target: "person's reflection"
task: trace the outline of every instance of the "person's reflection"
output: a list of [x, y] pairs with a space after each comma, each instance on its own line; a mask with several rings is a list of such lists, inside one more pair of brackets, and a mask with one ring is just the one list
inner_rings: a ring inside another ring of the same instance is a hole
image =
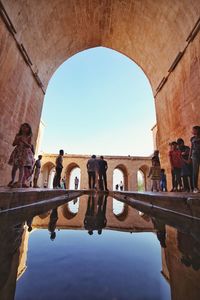
[[102, 229], [106, 227], [107, 220], [106, 217], [106, 211], [107, 199], [107, 195], [99, 195], [98, 198], [93, 196], [89, 196], [88, 199], [87, 208], [84, 221], [84, 226], [87, 231], [88, 229], [88, 234], [91, 235], [92, 235], [94, 230], [97, 230], [99, 235], [102, 234]]
[[182, 255], [181, 260], [182, 264], [183, 264], [187, 267], [191, 267], [195, 270], [199, 270], [200, 268], [200, 244], [198, 239], [194, 239], [196, 238], [190, 234], [183, 233], [179, 231], [177, 233], [178, 248]]
[[57, 220], [58, 220], [58, 215], [57, 208], [53, 208], [55, 209], [52, 209], [50, 216], [49, 224], [48, 225], [48, 229], [50, 233], [50, 238], [53, 242], [55, 240], [56, 236], [56, 232], [55, 232]]
[[28, 228], [27, 227], [28, 232], [31, 232], [32, 231], [32, 227], [33, 217], [28, 219], [27, 219], [26, 223]]
[[15, 291], [15, 284], [17, 276], [17, 272], [19, 260], [19, 250], [21, 245], [23, 232], [24, 232], [24, 222], [10, 227], [1, 228], [0, 235], [0, 299], [13, 299]]
[[156, 231], [157, 238], [159, 241], [162, 248], [166, 248], [166, 232], [165, 223], [161, 220], [154, 217], [152, 217], [152, 222]]
[[87, 208], [84, 221], [84, 226], [87, 231], [88, 229], [88, 234], [91, 235], [93, 235], [93, 231], [95, 228], [95, 220], [96, 218], [94, 213], [95, 205], [95, 200], [94, 196], [89, 195], [88, 198]]
[[107, 198], [107, 195], [102, 195], [102, 196], [100, 195], [98, 200], [98, 204], [97, 219], [96, 218], [97, 224], [97, 228], [99, 236], [101, 233], [102, 235], [102, 229], [106, 227], [107, 222], [106, 215]]

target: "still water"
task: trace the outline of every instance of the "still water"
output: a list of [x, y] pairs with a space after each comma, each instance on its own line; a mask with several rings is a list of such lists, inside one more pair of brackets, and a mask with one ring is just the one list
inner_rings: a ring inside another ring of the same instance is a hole
[[200, 255], [198, 224], [185, 220], [182, 232], [180, 226], [180, 220], [160, 215], [154, 215], [140, 212], [132, 207], [106, 196], [99, 196], [85, 196], [59, 206], [53, 205], [46, 210], [42, 209], [35, 210], [28, 208], [22, 212], [18, 212], [10, 216], [8, 214], [1, 224], [6, 224], [6, 217], [8, 222], [6, 226], [1, 226], [0, 263], [0, 299], [34, 300], [57, 299], [78, 299], [107, 299], [112, 300], [141, 299], [200, 299], [199, 288], [199, 281], [200, 277], [199, 270]]

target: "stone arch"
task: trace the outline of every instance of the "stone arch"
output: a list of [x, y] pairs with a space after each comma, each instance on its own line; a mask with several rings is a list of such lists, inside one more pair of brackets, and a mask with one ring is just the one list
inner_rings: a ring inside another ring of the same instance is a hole
[[69, 203], [67, 203], [63, 205], [61, 209], [63, 216], [68, 220], [70, 220], [74, 218], [78, 213], [78, 212], [76, 213], [72, 212], [69, 208]]
[[128, 215], [128, 211], [129, 209], [128, 204], [124, 203], [123, 202], [124, 206], [123, 204], [123, 209], [121, 213], [117, 214], [116, 215], [113, 210], [113, 213], [116, 219], [122, 222], [123, 221], [125, 221]]
[[[67, 1], [63, 0], [57, 1], [19, 1], [5, 1], [1, 4], [2, 16], [0, 23], [3, 46], [0, 55], [2, 77], [0, 82], [1, 96], [1, 105], [3, 114], [0, 122], [1, 134], [1, 158], [0, 162], [1, 166], [0, 173], [1, 183], [5, 183], [8, 179], [10, 171], [7, 167], [8, 156], [12, 149], [12, 137], [18, 131], [19, 125], [25, 121], [31, 123], [34, 135], [34, 143], [36, 139], [45, 90], [51, 77], [57, 68], [67, 59], [78, 52], [94, 47], [101, 46], [110, 48], [122, 53], [136, 62], [144, 71], [151, 83], [156, 99], [156, 107], [158, 123], [158, 145], [161, 155], [162, 164], [165, 169], [168, 164], [166, 145], [171, 134], [181, 136], [187, 141], [190, 133], [189, 119], [198, 125], [200, 116], [199, 101], [199, 69], [200, 37], [198, 32], [200, 11], [199, 0], [166, 1], [162, 0], [149, 1], [121, 0], [99, 0], [93, 1], [87, 0]], [[169, 107], [177, 107], [180, 112], [177, 116]], [[9, 124], [4, 120], [11, 120], [15, 120]]]
[[144, 184], [144, 190], [146, 191], [148, 189], [147, 178], [149, 171], [150, 167], [149, 169], [149, 166], [145, 165], [143, 165], [139, 167], [138, 171], [142, 173], [143, 174]]
[[119, 164], [114, 168], [113, 172], [113, 174], [116, 169], [117, 169], [121, 171], [123, 175], [124, 179], [124, 190], [128, 190], [128, 172], [127, 167], [123, 164]]
[[42, 166], [41, 171], [41, 175], [39, 181], [40, 186], [44, 186], [45, 181], [47, 181], [48, 187], [50, 187], [50, 177], [52, 170], [56, 169], [55, 168], [55, 164], [51, 162], [47, 162]]
[[66, 168], [65, 174], [66, 180], [66, 188], [69, 189], [70, 177], [71, 173], [74, 169], [79, 168], [81, 172], [81, 169], [79, 165], [75, 162], [71, 162]]

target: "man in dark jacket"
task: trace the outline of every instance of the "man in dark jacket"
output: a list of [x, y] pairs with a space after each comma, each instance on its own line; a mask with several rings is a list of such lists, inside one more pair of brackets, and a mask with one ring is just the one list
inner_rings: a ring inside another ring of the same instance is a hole
[[106, 173], [108, 168], [107, 161], [105, 161], [103, 156], [100, 156], [99, 165], [99, 185], [101, 190], [105, 190], [108, 191], [107, 184], [107, 175]]

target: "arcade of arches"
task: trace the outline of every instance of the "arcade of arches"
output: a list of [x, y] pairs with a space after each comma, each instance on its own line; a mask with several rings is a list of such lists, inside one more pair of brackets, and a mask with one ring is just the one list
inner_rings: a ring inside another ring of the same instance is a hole
[[[144, 176], [144, 183], [145, 189], [150, 190], [150, 180], [147, 178], [151, 164], [151, 158], [145, 157], [119, 156], [104, 156], [108, 164], [107, 178], [109, 191], [113, 189], [113, 176], [114, 170], [118, 169], [122, 172], [124, 179], [124, 190], [138, 190], [137, 176], [137, 172], [141, 170]], [[88, 182], [87, 167], [86, 169], [87, 162], [90, 157], [86, 155], [64, 155], [63, 163], [63, 167], [62, 178], [66, 178], [66, 187], [69, 188], [70, 176], [72, 170], [76, 168], [80, 168], [80, 189], [88, 189]], [[47, 154], [43, 156], [42, 162], [41, 175], [39, 181], [39, 186], [43, 186], [45, 181], [47, 181], [49, 187], [51, 187], [52, 179], [52, 172], [55, 168], [56, 154]]]
[[1, 114], [0, 123], [0, 184], [7, 184], [10, 171], [7, 162], [11, 151], [13, 138], [21, 123], [28, 122], [32, 125], [35, 142], [37, 135], [45, 91], [52, 75], [59, 66], [72, 55], [89, 48], [101, 46], [110, 48], [120, 52], [132, 59], [142, 68], [149, 79], [154, 93], [157, 119], [157, 145], [160, 151], [162, 165], [169, 173], [168, 154], [168, 141], [182, 136], [188, 144], [192, 125], [198, 124], [200, 119], [200, 37], [199, 33], [200, 23], [200, 0], [148, 0], [144, 1], [136, 0], [48, 0], [35, 1], [21, 0], [0, 0], [0, 7], [0, 95]]

